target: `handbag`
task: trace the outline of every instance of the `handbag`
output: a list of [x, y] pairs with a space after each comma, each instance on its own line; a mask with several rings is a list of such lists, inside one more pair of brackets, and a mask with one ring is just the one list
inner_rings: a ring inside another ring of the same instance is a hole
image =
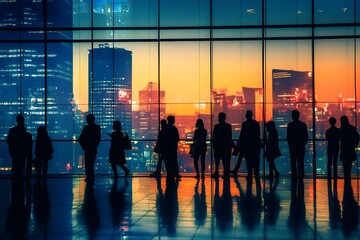
[[131, 141], [128, 135], [128, 134], [125, 133], [124, 135], [123, 144], [125, 150], [131, 150], [132, 148]]

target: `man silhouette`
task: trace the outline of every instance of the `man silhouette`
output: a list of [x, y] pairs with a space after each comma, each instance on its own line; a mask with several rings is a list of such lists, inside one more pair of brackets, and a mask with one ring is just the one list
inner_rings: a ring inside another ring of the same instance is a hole
[[169, 115], [167, 118], [167, 122], [168, 122], [166, 126], [164, 126], [164, 152], [165, 164], [167, 171], [167, 179], [169, 180], [173, 180], [175, 176], [176, 178], [180, 178], [179, 173], [179, 169], [177, 160], [177, 156], [178, 142], [180, 141], [178, 129], [174, 126], [175, 122], [175, 116]]
[[331, 166], [333, 166], [333, 176], [335, 180], [337, 177], [337, 163], [339, 151], [340, 131], [340, 129], [336, 127], [336, 120], [334, 117], [330, 117], [328, 121], [329, 121], [330, 125], [330, 128], [326, 129], [326, 133], [327, 147], [327, 161], [328, 159], [327, 166], [327, 175], [328, 179], [331, 179]]
[[9, 150], [10, 155], [12, 159], [12, 176], [16, 178], [23, 176], [24, 170], [26, 166], [26, 176], [29, 177], [31, 176], [32, 146], [32, 135], [26, 131], [24, 117], [20, 113], [16, 118], [17, 126], [10, 128], [7, 139]]
[[242, 124], [241, 132], [239, 138], [241, 152], [239, 153], [244, 156], [246, 162], [248, 174], [247, 178], [251, 178], [253, 174], [257, 177], [259, 176], [260, 158], [261, 143], [260, 136], [260, 126], [258, 122], [252, 119], [254, 113], [250, 110], [246, 110], [246, 120]]
[[224, 172], [223, 178], [228, 178], [230, 173], [230, 165], [231, 151], [234, 146], [232, 139], [232, 130], [231, 125], [225, 122], [226, 118], [226, 114], [224, 112], [220, 112], [218, 116], [218, 121], [219, 123], [214, 126], [213, 135], [213, 145], [215, 161], [215, 172], [211, 175], [214, 179], [219, 177], [219, 172], [220, 158], [223, 162]]
[[85, 181], [88, 182], [93, 182], [95, 178], [94, 171], [94, 165], [97, 153], [97, 148], [100, 142], [101, 134], [101, 130], [99, 125], [95, 124], [95, 118], [93, 114], [88, 114], [86, 117], [86, 121], [88, 125], [84, 126], [81, 133], [79, 137], [79, 142], [81, 146], [85, 153], [85, 173], [86, 177]]
[[288, 124], [287, 131], [287, 140], [289, 148], [290, 153], [291, 169], [291, 175], [293, 180], [300, 179], [298, 180], [302, 181], [304, 177], [304, 167], [305, 147], [308, 140], [308, 136], [307, 127], [305, 123], [299, 120], [300, 114], [298, 110], [293, 110], [291, 114], [293, 121]]

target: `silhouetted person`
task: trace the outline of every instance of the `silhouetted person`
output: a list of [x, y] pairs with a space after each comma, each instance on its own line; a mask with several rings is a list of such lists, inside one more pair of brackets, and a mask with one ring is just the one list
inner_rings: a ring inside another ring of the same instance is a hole
[[232, 202], [232, 198], [230, 190], [230, 179], [228, 178], [224, 178], [223, 181], [222, 195], [220, 196], [219, 184], [219, 180], [217, 177], [215, 180], [215, 189], [214, 193], [213, 210], [215, 215], [217, 226], [222, 233], [232, 227], [233, 219]]
[[200, 192], [199, 189], [199, 180], [198, 180], [194, 189], [194, 209], [195, 225], [198, 226], [204, 226], [207, 214], [206, 191], [205, 193], [205, 182], [203, 181], [200, 182], [202, 182]]
[[247, 167], [248, 175], [247, 177], [253, 177], [253, 173], [257, 178], [259, 176], [260, 158], [260, 152], [262, 144], [260, 138], [260, 126], [258, 122], [252, 119], [254, 113], [250, 110], [246, 110], [246, 120], [242, 124], [241, 130], [239, 138], [240, 146], [241, 151], [242, 149], [242, 154], [245, 158]]
[[278, 132], [275, 125], [274, 121], [270, 121], [265, 124], [266, 130], [268, 133], [266, 140], [265, 156], [268, 162], [269, 166], [269, 173], [268, 177], [271, 178], [275, 177], [279, 177], [280, 174], [276, 167], [275, 162], [275, 158], [279, 157], [281, 154], [279, 147], [278, 136]]
[[17, 126], [10, 128], [8, 133], [7, 140], [10, 155], [12, 159], [12, 176], [17, 178], [22, 177], [25, 170], [26, 176], [31, 177], [32, 159], [32, 135], [26, 131], [24, 117], [20, 113], [16, 118]]
[[41, 177], [42, 176], [46, 177], [47, 176], [48, 166], [48, 161], [53, 158], [52, 157], [53, 153], [53, 148], [51, 140], [44, 126], [40, 126], [37, 130], [36, 144], [35, 147], [35, 164], [37, 173], [37, 177]]
[[99, 125], [95, 124], [95, 118], [93, 114], [88, 114], [86, 117], [86, 121], [88, 125], [84, 126], [81, 133], [79, 137], [79, 142], [81, 146], [85, 153], [85, 173], [86, 177], [85, 181], [89, 182], [93, 182], [95, 179], [94, 170], [94, 166], [97, 153], [97, 149], [100, 143], [101, 135], [101, 130]]
[[156, 144], [154, 148], [154, 152], [158, 154], [158, 158], [156, 170], [154, 173], [150, 174], [151, 177], [161, 177], [161, 173], [162, 163], [164, 160], [165, 143], [164, 130], [164, 126], [165, 128], [167, 123], [165, 119], [162, 119], [160, 122], [161, 128], [158, 134], [157, 140]]
[[346, 239], [350, 239], [352, 231], [356, 233], [359, 226], [359, 205], [357, 201], [355, 200], [351, 183], [351, 179], [346, 179], [344, 182], [344, 190], [342, 206], [342, 214], [343, 232], [344, 236]]
[[308, 140], [308, 136], [307, 127], [305, 123], [299, 120], [300, 114], [298, 110], [293, 110], [291, 115], [293, 121], [288, 124], [287, 131], [287, 140], [289, 147], [290, 155], [291, 171], [291, 175], [293, 180], [300, 179], [298, 180], [303, 180], [304, 176], [304, 169], [305, 147]]
[[224, 173], [223, 177], [228, 179], [230, 172], [230, 165], [231, 151], [234, 145], [232, 138], [232, 129], [231, 125], [225, 122], [226, 118], [226, 114], [224, 112], [220, 112], [218, 116], [218, 124], [215, 124], [213, 132], [213, 144], [215, 163], [215, 172], [210, 175], [214, 178], [219, 178], [219, 171], [220, 159], [222, 160], [223, 164]]
[[351, 172], [352, 162], [356, 160], [357, 156], [355, 150], [358, 144], [359, 140], [359, 135], [357, 132], [356, 127], [350, 125], [349, 121], [347, 117], [348, 116], [342, 116], [340, 119], [341, 124], [340, 131], [340, 159], [342, 163], [343, 166], [344, 176], [345, 179], [351, 179]]
[[198, 161], [200, 157], [201, 163], [201, 178], [204, 179], [205, 177], [205, 157], [207, 150], [206, 139], [207, 135], [207, 131], [204, 126], [203, 120], [202, 119], [198, 119], [196, 123], [196, 129], [194, 133], [194, 140], [193, 138], [195, 148], [194, 155], [194, 163], [195, 169], [197, 174], [196, 174], [195, 178], [199, 179], [200, 177]]
[[167, 118], [168, 123], [164, 129], [165, 149], [164, 154], [165, 160], [165, 164], [167, 171], [167, 179], [173, 181], [174, 177], [179, 178], [179, 168], [178, 164], [177, 155], [178, 142], [180, 141], [179, 134], [179, 133], [176, 127], [174, 126], [175, 122], [175, 117], [171, 115], [170, 114]]
[[336, 120], [334, 117], [330, 117], [328, 121], [329, 121], [330, 125], [330, 128], [326, 129], [326, 133], [327, 147], [327, 176], [330, 180], [331, 176], [331, 167], [333, 167], [333, 176], [335, 180], [337, 177], [337, 164], [339, 152], [340, 131], [340, 129], [336, 127]]
[[254, 230], [255, 226], [260, 224], [261, 216], [261, 212], [263, 208], [262, 203], [261, 190], [260, 179], [255, 177], [256, 191], [255, 195], [253, 195], [252, 186], [253, 188], [253, 182], [251, 178], [246, 179], [247, 186], [246, 189], [246, 193], [242, 188], [238, 179], [234, 178], [235, 183], [239, 191], [240, 197], [235, 198], [237, 203], [238, 211], [241, 216], [242, 222], [245, 226], [246, 225], [249, 230]]
[[40, 180], [42, 179], [37, 179], [34, 184], [33, 193], [33, 208], [34, 218], [37, 223], [39, 229], [42, 225], [46, 228], [47, 223], [50, 218], [51, 207], [48, 190], [47, 180], [46, 179]]
[[304, 228], [306, 224], [306, 212], [304, 196], [304, 185], [303, 181], [292, 181], [291, 184], [291, 196], [290, 211], [288, 219], [288, 226], [294, 230], [294, 236], [298, 238], [300, 233], [302, 232], [302, 228]]
[[97, 232], [100, 227], [100, 217], [98, 211], [95, 195], [94, 190], [94, 183], [92, 182], [88, 182], [85, 187], [84, 198], [83, 203], [79, 211], [79, 215], [78, 216], [80, 219], [80, 223], [84, 225], [86, 227], [87, 233], [86, 239], [97, 239]]
[[337, 180], [335, 177], [333, 188], [332, 187], [332, 183], [330, 179], [328, 179], [328, 198], [329, 218], [329, 222], [330, 228], [335, 229], [336, 229], [341, 221], [341, 212], [340, 203], [338, 197], [337, 184]]
[[123, 229], [123, 227], [126, 227], [123, 221], [124, 217], [127, 212], [131, 212], [131, 203], [128, 199], [127, 190], [129, 183], [127, 179], [125, 177], [124, 182], [120, 188], [119, 189], [118, 179], [115, 179], [112, 186], [110, 193], [109, 199], [112, 212], [113, 223], [113, 227], [115, 231], [118, 231], [119, 229]]
[[279, 181], [279, 179], [270, 178], [269, 181], [269, 191], [264, 193], [264, 197], [265, 211], [267, 211], [267, 214], [265, 214], [267, 224], [271, 225], [275, 225], [277, 220], [279, 216], [280, 208], [280, 199], [276, 193], [276, 189], [278, 185]]
[[107, 134], [111, 137], [111, 143], [109, 153], [109, 162], [111, 165], [114, 175], [115, 178], [118, 178], [117, 167], [118, 166], [123, 169], [125, 173], [125, 177], [129, 175], [130, 170], [126, 168], [125, 164], [126, 164], [125, 152], [124, 141], [124, 134], [122, 131], [122, 126], [120, 122], [121, 121], [113, 121], [113, 130], [114, 130], [111, 134]]

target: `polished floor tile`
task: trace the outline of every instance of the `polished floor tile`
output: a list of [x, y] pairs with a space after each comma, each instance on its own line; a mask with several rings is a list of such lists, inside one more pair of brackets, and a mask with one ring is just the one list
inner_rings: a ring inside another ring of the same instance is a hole
[[83, 177], [49, 177], [46, 181], [37, 179], [14, 181], [7, 177], [0, 178], [0, 239], [206, 239], [360, 239], [359, 222], [359, 190], [360, 180], [354, 180], [345, 184], [343, 179], [335, 181], [305, 179], [303, 183], [293, 182], [288, 178], [280, 178], [278, 182], [263, 178], [248, 180], [244, 177], [215, 180], [207, 177], [204, 181], [198, 181], [190, 176], [185, 176], [178, 182], [166, 182], [165, 177], [159, 180], [136, 175], [129, 178], [113, 179], [107, 176], [99, 176], [94, 184], [85, 183]]

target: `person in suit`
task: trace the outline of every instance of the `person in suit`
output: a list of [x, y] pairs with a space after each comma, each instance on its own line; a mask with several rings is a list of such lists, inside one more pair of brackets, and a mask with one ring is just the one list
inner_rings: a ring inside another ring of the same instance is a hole
[[175, 116], [170, 115], [166, 118], [168, 123], [164, 129], [164, 150], [165, 164], [167, 171], [167, 179], [169, 180], [173, 180], [174, 178], [179, 179], [180, 177], [179, 173], [179, 169], [177, 157], [178, 142], [180, 141], [178, 129], [175, 126]]
[[287, 135], [286, 135], [290, 153], [291, 169], [291, 175], [293, 180], [300, 179], [298, 180], [302, 181], [304, 177], [304, 169], [305, 147], [308, 140], [308, 136], [307, 127], [305, 123], [299, 120], [300, 114], [298, 110], [293, 110], [291, 115], [293, 121], [288, 124], [287, 131]]
[[193, 138], [195, 150], [194, 151], [194, 164], [196, 172], [197, 173], [195, 177], [197, 179], [199, 179], [200, 177], [199, 167], [198, 163], [199, 157], [201, 160], [201, 177], [203, 180], [205, 177], [205, 157], [207, 150], [206, 139], [207, 135], [207, 131], [204, 127], [204, 124], [202, 119], [198, 119], [196, 123], [196, 129], [194, 133], [194, 140]]
[[50, 136], [49, 138], [47, 131], [44, 126], [39, 126], [37, 130], [37, 135], [36, 139], [35, 152], [36, 159], [35, 160], [36, 169], [37, 173], [37, 177], [41, 177], [41, 176], [45, 177], [47, 176], [48, 166], [48, 162], [51, 158], [52, 160], [53, 148]]
[[120, 121], [113, 121], [113, 127], [114, 131], [110, 134], [108, 134], [111, 138], [111, 143], [109, 153], [109, 162], [111, 165], [114, 174], [114, 178], [118, 178], [117, 169], [117, 165], [121, 168], [122, 168], [125, 173], [125, 177], [129, 176], [130, 171], [125, 165], [126, 163], [124, 143], [124, 134], [122, 131], [122, 126]]
[[93, 114], [87, 114], [86, 119], [87, 125], [83, 128], [78, 140], [81, 146], [85, 153], [85, 174], [86, 176], [85, 181], [88, 182], [94, 182], [95, 178], [94, 171], [94, 166], [97, 153], [97, 149], [100, 143], [101, 135], [101, 130], [100, 126], [95, 123], [95, 118]]
[[226, 114], [224, 112], [220, 112], [218, 116], [218, 121], [219, 123], [214, 126], [213, 135], [213, 144], [215, 163], [215, 172], [210, 175], [214, 178], [219, 178], [219, 171], [220, 159], [222, 160], [224, 169], [224, 173], [223, 178], [228, 178], [230, 173], [230, 165], [231, 151], [234, 145], [232, 138], [232, 129], [231, 125], [225, 122], [226, 118]]
[[162, 163], [164, 160], [164, 144], [165, 146], [164, 139], [164, 127], [166, 127], [167, 121], [164, 119], [163, 118], [160, 122], [161, 128], [158, 135], [156, 144], [154, 148], [154, 152], [158, 154], [158, 159], [157, 164], [156, 171], [149, 175], [152, 177], [157, 177], [155, 178], [161, 177], [161, 173]]
[[356, 129], [356, 127], [350, 124], [347, 116], [342, 116], [340, 119], [341, 124], [340, 131], [340, 159], [342, 163], [344, 171], [344, 178], [347, 180], [351, 179], [351, 172], [352, 162], [356, 160], [357, 156], [355, 150], [358, 144], [359, 140], [359, 135]]
[[333, 167], [333, 176], [335, 180], [337, 177], [337, 163], [339, 152], [340, 131], [340, 129], [336, 127], [336, 120], [334, 117], [330, 117], [329, 120], [330, 128], [326, 129], [326, 133], [325, 133], [327, 144], [327, 175], [328, 179], [331, 179], [331, 167]]
[[26, 131], [25, 125], [25, 121], [23, 115], [19, 114], [16, 118], [17, 126], [10, 128], [8, 133], [7, 140], [10, 155], [12, 159], [12, 177], [18, 178], [23, 176], [25, 170], [27, 178], [31, 176], [32, 164], [32, 146], [33, 144], [32, 139], [32, 135]]
[[257, 177], [259, 176], [260, 158], [260, 152], [262, 144], [260, 138], [260, 125], [256, 120], [252, 119], [254, 113], [250, 110], [246, 110], [246, 120], [242, 124], [241, 130], [239, 138], [241, 153], [244, 157], [246, 161], [247, 169], [248, 173], [247, 177], [250, 178], [254, 175]]

